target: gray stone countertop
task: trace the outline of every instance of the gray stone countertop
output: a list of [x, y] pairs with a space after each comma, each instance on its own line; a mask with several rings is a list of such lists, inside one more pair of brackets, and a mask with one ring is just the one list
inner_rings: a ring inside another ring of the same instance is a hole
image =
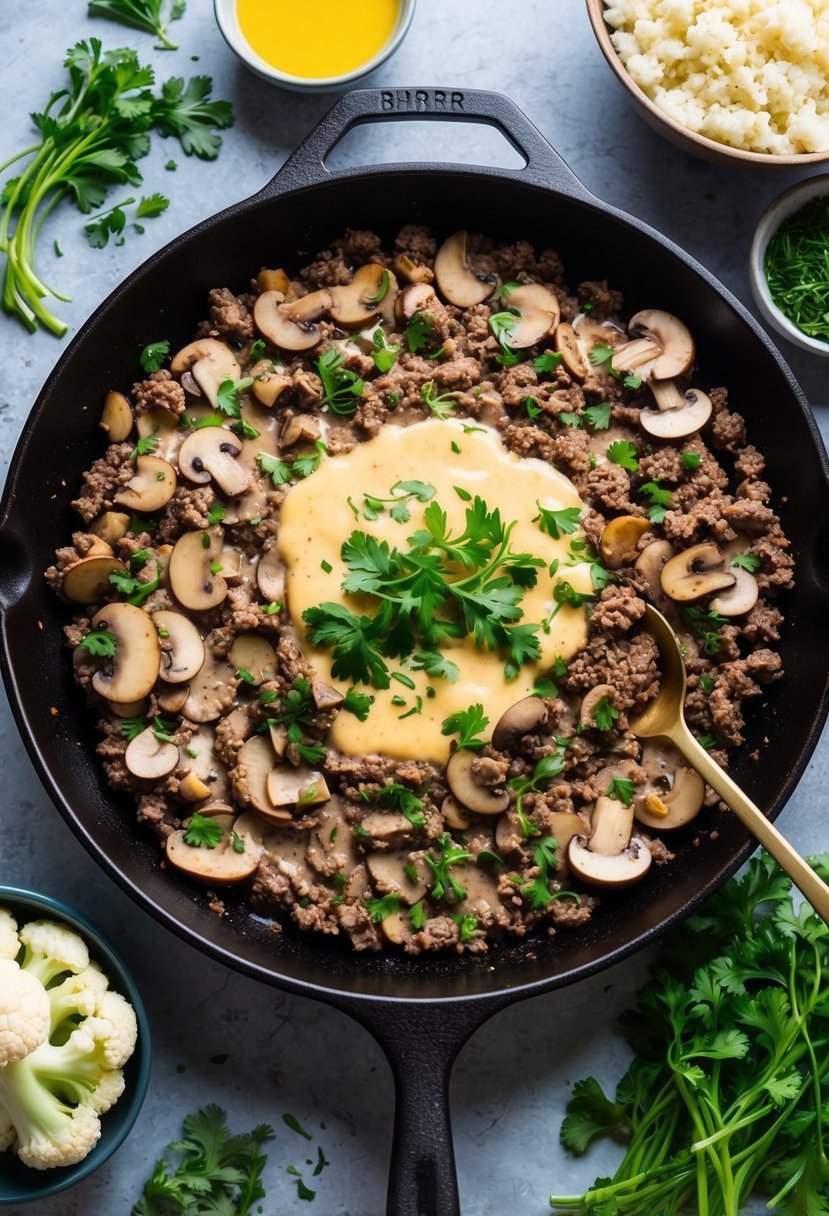
[[[59, 817], [38, 782], [5, 706], [0, 752], [4, 791], [0, 806], [0, 881], [54, 893], [84, 911], [117, 939], [146, 997], [154, 1032], [154, 1062], [149, 1095], [132, 1135], [105, 1168], [68, 1193], [26, 1207], [30, 1216], [121, 1216], [129, 1211], [164, 1144], [179, 1133], [182, 1115], [211, 1100], [222, 1104], [238, 1129], [268, 1120], [278, 1128], [266, 1174], [265, 1213], [377, 1216], [383, 1212], [393, 1110], [392, 1080], [382, 1054], [366, 1032], [339, 1012], [239, 976], [198, 954], [156, 923], [105, 878]], [[589, 189], [599, 197], [639, 216], [687, 248], [750, 307], [746, 257], [754, 225], [767, 202], [802, 173], [771, 174], [710, 165], [679, 152], [634, 118], [594, 42], [582, 0], [454, 0], [420, 0], [410, 33], [398, 53], [364, 84], [495, 88], [511, 96], [542, 130]], [[168, 211], [120, 248], [88, 251], [78, 213], [64, 205], [50, 219], [40, 266], [45, 276], [69, 287], [74, 300], [59, 309], [74, 330], [128, 272], [179, 232], [261, 187], [333, 101], [333, 96], [284, 93], [259, 80], [235, 60], [218, 33], [207, 0], [193, 0], [176, 30], [183, 48], [173, 55], [154, 51], [151, 38], [84, 15], [85, 4], [43, 0], [34, 5], [0, 4], [0, 161], [31, 141], [29, 117], [63, 81], [63, 50], [94, 33], [108, 46], [131, 43], [162, 77], [204, 72], [214, 77], [214, 95], [233, 99], [238, 119], [214, 165], [176, 155], [177, 172], [164, 173], [172, 147], [160, 138], [143, 166], [146, 193], [160, 189], [173, 199]], [[528, 1000], [498, 1015], [472, 1038], [456, 1065], [452, 1086], [453, 1126], [464, 1216], [485, 1216], [508, 1210], [541, 1216], [551, 1189], [573, 1192], [610, 1169], [617, 1153], [611, 1147], [576, 1163], [559, 1149], [558, 1128], [571, 1083], [591, 1071], [612, 1084], [625, 1068], [626, 1050], [613, 1027], [644, 974], [647, 958], [640, 955], [568, 990]], [[411, 159], [516, 164], [511, 148], [492, 130], [411, 123], [394, 129], [366, 126], [351, 133], [331, 158], [338, 165]], [[38, 390], [66, 344], [46, 334], [28, 335], [8, 318], [0, 318], [0, 458], [4, 471]], [[778, 824], [804, 853], [829, 849], [819, 798], [829, 782], [829, 747], [825, 738]], [[782, 349], [816, 410], [825, 434], [829, 431], [829, 365], [786, 344]], [[315, 1157], [319, 1145], [331, 1163], [317, 1181], [314, 1203], [302, 1202], [287, 1168]], [[293, 1114], [313, 1135], [309, 1144], [284, 1125], [281, 1114]], [[54, 238], [64, 252], [60, 261], [51, 253]]]

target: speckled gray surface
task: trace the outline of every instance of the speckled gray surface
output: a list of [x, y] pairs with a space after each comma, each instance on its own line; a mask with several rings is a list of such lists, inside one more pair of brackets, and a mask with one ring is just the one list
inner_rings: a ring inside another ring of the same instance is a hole
[[[193, 952], [139, 910], [109, 882], [68, 831], [41, 789], [5, 707], [0, 742], [4, 796], [0, 805], [0, 879], [58, 894], [97, 919], [119, 943], [145, 993], [156, 1038], [150, 1094], [132, 1136], [104, 1169], [73, 1192], [26, 1207], [29, 1216], [124, 1216], [165, 1141], [178, 1133], [182, 1114], [207, 1101], [220, 1101], [238, 1127], [268, 1119], [278, 1128], [267, 1172], [266, 1213], [378, 1216], [383, 1212], [392, 1116], [392, 1083], [381, 1052], [365, 1032], [341, 1014], [242, 978]], [[712, 167], [677, 151], [632, 117], [592, 38], [581, 0], [454, 0], [420, 0], [410, 35], [396, 56], [366, 83], [496, 88], [510, 94], [552, 141], [584, 183], [599, 196], [640, 216], [684, 245], [748, 304], [747, 252], [754, 223], [768, 200], [798, 177]], [[171, 237], [263, 185], [333, 99], [278, 92], [237, 64], [218, 35], [206, 0], [190, 0], [190, 11], [177, 27], [183, 50], [168, 56], [151, 49], [151, 39], [83, 16], [84, 3], [42, 0], [33, 6], [0, 5], [0, 161], [30, 140], [29, 114], [62, 79], [61, 52], [78, 38], [95, 32], [109, 45], [132, 42], [166, 75], [210, 72], [218, 95], [233, 98], [238, 116], [217, 164], [178, 159], [174, 176], [162, 168], [171, 151], [161, 140], [143, 166], [146, 191], [162, 189], [174, 199], [168, 212], [122, 248], [88, 251], [77, 212], [62, 209], [51, 221], [41, 269], [74, 292], [62, 315], [76, 328], [124, 275]], [[645, 972], [642, 956], [568, 990], [527, 1001], [499, 1015], [473, 1037], [456, 1066], [451, 1094], [463, 1216], [488, 1216], [506, 1210], [541, 1216], [550, 1190], [573, 1191], [610, 1166], [613, 1149], [575, 1164], [558, 1147], [557, 1130], [570, 1083], [589, 1070], [611, 1081], [623, 1070], [626, 1050], [614, 1033], [614, 1019]], [[492, 131], [413, 125], [363, 128], [350, 135], [332, 157], [332, 165], [398, 159], [441, 159], [513, 164], [512, 153]], [[0, 457], [4, 471], [32, 402], [64, 345], [43, 333], [30, 338], [7, 319], [0, 319]], [[829, 778], [829, 745], [825, 739], [779, 823], [803, 852], [829, 848], [821, 804]], [[784, 351], [829, 434], [829, 365], [786, 345]], [[319, 1179], [314, 1203], [300, 1202], [286, 1167], [314, 1159], [320, 1144], [331, 1163]], [[284, 1111], [294, 1114], [313, 1134], [312, 1144], [292, 1133], [280, 1120]], [[56, 237], [65, 255], [58, 262], [50, 251]]]

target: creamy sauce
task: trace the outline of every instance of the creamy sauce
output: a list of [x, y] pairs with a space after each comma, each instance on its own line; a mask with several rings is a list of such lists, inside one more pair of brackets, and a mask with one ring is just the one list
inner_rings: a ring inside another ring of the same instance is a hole
[[[374, 613], [370, 596], [364, 604], [340, 591], [347, 569], [341, 557], [342, 545], [356, 529], [406, 551], [408, 538], [422, 525], [426, 505], [410, 498], [411, 521], [401, 525], [386, 512], [373, 521], [355, 517], [347, 498], [360, 507], [364, 493], [385, 499], [399, 480], [420, 480], [437, 488], [434, 498], [447, 514], [451, 531], [463, 532], [466, 506], [453, 487], [481, 496], [490, 509], [499, 507], [504, 524], [516, 520], [510, 541], [515, 552], [528, 552], [543, 559], [536, 587], [525, 590], [522, 602], [524, 624], [545, 622], [555, 606], [551, 593], [559, 578], [565, 578], [578, 592], [592, 592], [588, 564], [566, 565], [571, 536], [555, 540], [531, 521], [538, 513], [536, 502], [549, 509], [584, 506], [568, 478], [541, 460], [517, 457], [504, 447], [498, 435], [489, 428], [466, 433], [460, 422], [429, 420], [405, 428], [388, 425], [377, 436], [346, 453], [323, 461], [315, 473], [292, 488], [282, 507], [278, 548], [287, 569], [287, 608], [301, 638], [305, 636], [302, 612], [325, 601], [346, 602], [353, 611]], [[383, 753], [393, 757], [446, 762], [451, 740], [441, 734], [441, 723], [451, 713], [481, 702], [493, 728], [503, 711], [530, 692], [538, 676], [549, 669], [559, 654], [566, 660], [586, 644], [587, 624], [585, 609], [561, 606], [547, 633], [540, 630], [541, 662], [523, 666], [517, 679], [506, 682], [502, 656], [476, 647], [472, 638], [459, 639], [442, 650], [461, 670], [456, 683], [408, 669], [402, 660], [387, 660], [390, 671], [401, 672], [414, 688], [392, 679], [390, 690], [359, 687], [376, 698], [365, 723], [347, 711], [338, 714], [331, 732], [332, 744], [347, 754]], [[305, 652], [321, 678], [345, 690], [350, 684], [331, 678], [332, 652], [304, 644]], [[557, 558], [561, 564], [558, 574], [551, 577], [548, 566]], [[422, 711], [402, 719], [421, 697]]]
[[266, 63], [287, 74], [310, 79], [336, 77], [359, 68], [377, 55], [391, 38], [398, 20], [400, 8], [399, 0], [237, 0], [237, 13], [241, 32], [251, 47]]

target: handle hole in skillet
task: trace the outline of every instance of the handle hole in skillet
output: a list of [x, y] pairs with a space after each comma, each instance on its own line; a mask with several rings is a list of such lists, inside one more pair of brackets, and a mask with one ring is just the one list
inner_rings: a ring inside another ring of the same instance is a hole
[[509, 142], [497, 128], [479, 123], [454, 123], [444, 126], [439, 136], [436, 121], [414, 120], [403, 123], [365, 124], [350, 129], [324, 160], [330, 171], [341, 171], [364, 165], [414, 161], [427, 162], [438, 161], [519, 170], [526, 167], [527, 161]]

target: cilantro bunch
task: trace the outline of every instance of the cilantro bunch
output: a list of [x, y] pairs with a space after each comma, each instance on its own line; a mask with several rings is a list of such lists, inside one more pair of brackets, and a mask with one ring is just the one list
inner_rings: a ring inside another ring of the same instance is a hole
[[[710, 1216], [738, 1216], [751, 1196], [766, 1198], [769, 1208], [789, 1216], [819, 1216], [829, 1209], [829, 930], [806, 903], [794, 908], [790, 882], [771, 858], [761, 852], [750, 863], [746, 875], [733, 881], [664, 941], [651, 980], [639, 993], [636, 1009], [623, 1016], [622, 1025], [636, 1057], [611, 1100], [593, 1077], [577, 1082], [561, 1132], [562, 1143], [579, 1156], [600, 1136], [624, 1137], [628, 1148], [613, 1178], [601, 1178], [582, 1196], [551, 1196], [552, 1207], [594, 1216], [676, 1216], [681, 1212]], [[822, 875], [829, 873], [829, 856], [811, 862]]]
[[[99, 39], [91, 38], [69, 48], [64, 62], [69, 74], [68, 85], [52, 93], [42, 113], [32, 115], [40, 140], [0, 165], [0, 174], [17, 162], [25, 162], [18, 176], [7, 181], [0, 197], [0, 252], [6, 257], [1, 306], [33, 332], [41, 325], [61, 337], [68, 327], [43, 302], [48, 295], [65, 302], [70, 298], [45, 283], [35, 270], [36, 245], [45, 220], [57, 204], [67, 197], [85, 214], [102, 206], [111, 185], [138, 186], [142, 180], [136, 162], [149, 152], [151, 131], [178, 138], [185, 154], [214, 160], [222, 143], [216, 132], [233, 124], [233, 111], [229, 102], [208, 100], [213, 81], [207, 76], [195, 76], [186, 85], [182, 78], [170, 78], [156, 95], [153, 68], [140, 64], [136, 52], [128, 47], [105, 52]], [[157, 213], [159, 196], [153, 196]]]
[[[348, 571], [341, 588], [349, 595], [370, 595], [378, 607], [374, 615], [357, 615], [340, 602], [325, 602], [302, 613], [310, 643], [333, 650], [333, 676], [388, 689], [391, 678], [386, 658], [407, 658], [418, 651], [430, 653], [448, 639], [472, 635], [478, 647], [504, 654], [506, 678], [514, 678], [522, 664], [539, 658], [538, 624], [521, 624], [523, 591], [535, 584], [542, 559], [513, 550], [510, 539], [515, 523], [507, 523], [477, 495], [466, 508], [464, 531], [452, 534], [445, 510], [433, 499], [424, 512], [424, 526], [408, 538], [409, 549], [402, 550], [361, 531], [354, 531], [340, 552]], [[456, 490], [465, 501], [471, 497], [466, 491]]]

